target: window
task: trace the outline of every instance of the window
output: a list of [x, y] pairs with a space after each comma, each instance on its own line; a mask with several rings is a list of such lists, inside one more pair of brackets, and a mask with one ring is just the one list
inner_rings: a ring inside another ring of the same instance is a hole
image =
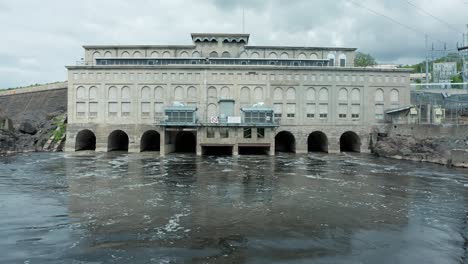
[[220, 137], [223, 138], [229, 138], [229, 129], [227, 128], [220, 128], [219, 133], [220, 131]]
[[80, 99], [85, 99], [86, 97], [86, 91], [84, 87], [78, 87], [77, 90], [77, 98]]
[[321, 119], [325, 119], [328, 118], [328, 104], [320, 104], [319, 109], [320, 117]]
[[131, 116], [130, 115], [131, 111], [130, 107], [131, 109], [131, 104], [127, 102], [123, 102], [122, 105], [122, 116], [125, 117]]
[[274, 114], [275, 118], [281, 118], [282, 116], [283, 105], [280, 103], [278, 103], [273, 105], [274, 109]]
[[90, 102], [89, 105], [89, 116], [92, 117], [97, 117], [98, 113], [98, 103], [96, 102]]
[[207, 127], [207, 138], [215, 138], [215, 129], [212, 127]]
[[340, 119], [346, 119], [348, 110], [348, 105], [346, 104], [340, 104], [338, 107], [338, 114]]
[[315, 118], [316, 106], [315, 104], [307, 104], [306, 109], [307, 118]]
[[352, 119], [359, 119], [360, 117], [360, 105], [358, 104], [353, 104], [351, 107], [351, 115]]
[[77, 116], [80, 117], [81, 117], [85, 116], [86, 112], [86, 103], [81, 102], [77, 102], [76, 104], [76, 108]]
[[243, 137], [246, 138], [252, 138], [252, 129], [250, 128], [244, 128], [243, 131]]
[[89, 91], [89, 99], [94, 100], [95, 98], [96, 100], [98, 96], [98, 92], [96, 87], [94, 86], [90, 88]]
[[294, 104], [287, 104], [287, 117], [289, 118], [293, 118], [295, 117], [296, 109], [296, 105]]
[[109, 116], [117, 116], [118, 110], [118, 104], [114, 102], [109, 102], [108, 105], [108, 110]]
[[341, 54], [339, 58], [340, 60], [340, 67], [345, 67], [346, 65], [346, 56], [345, 54]]
[[154, 104], [155, 108], [154, 109], [155, 113], [162, 113], [163, 111], [163, 104], [162, 102], [158, 102]]
[[327, 58], [329, 61], [329, 65], [327, 66], [334, 66], [335, 62], [335, 55], [333, 54], [328, 54]]
[[375, 107], [375, 119], [379, 120], [383, 120], [384, 118], [384, 105], [382, 104], [376, 104]]
[[148, 102], [144, 102], [141, 104], [141, 108], [142, 116], [144, 117], [146, 117], [150, 116], [150, 103]]
[[265, 129], [263, 128], [257, 128], [257, 138], [263, 139], [264, 137], [265, 139]]

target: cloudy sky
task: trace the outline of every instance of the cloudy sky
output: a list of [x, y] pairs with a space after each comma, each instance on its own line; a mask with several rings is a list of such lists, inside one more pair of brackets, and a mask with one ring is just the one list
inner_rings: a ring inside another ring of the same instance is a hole
[[[402, 64], [419, 62], [425, 57], [424, 34], [428, 34], [436, 49], [443, 49], [442, 41], [447, 43], [447, 49], [455, 49], [456, 43], [462, 41], [462, 34], [466, 29], [468, 9], [468, 0], [300, 0], [114, 0], [82, 0], [78, 1], [64, 0], [0, 0], [0, 88], [66, 80], [66, 65], [74, 65], [83, 55], [82, 44], [191, 44], [190, 32], [221, 32], [238, 33], [242, 31], [242, 9], [245, 9], [245, 32], [251, 34], [250, 45], [336, 46], [357, 47], [360, 51], [373, 54], [380, 63], [398, 63]], [[384, 14], [398, 23], [376, 14], [369, 10]]]

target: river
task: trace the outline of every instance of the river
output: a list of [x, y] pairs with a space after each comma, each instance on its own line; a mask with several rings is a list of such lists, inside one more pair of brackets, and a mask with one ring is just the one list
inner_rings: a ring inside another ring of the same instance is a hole
[[467, 214], [468, 194], [468, 170], [446, 168], [442, 166], [378, 158], [364, 154], [312, 154], [304, 155], [282, 154], [278, 156], [199, 157], [177, 153], [160, 159], [157, 154], [89, 153], [72, 154], [56, 153], [33, 153], [0, 157], [0, 263], [269, 263], [464, 263], [467, 255], [465, 238], [468, 234]]

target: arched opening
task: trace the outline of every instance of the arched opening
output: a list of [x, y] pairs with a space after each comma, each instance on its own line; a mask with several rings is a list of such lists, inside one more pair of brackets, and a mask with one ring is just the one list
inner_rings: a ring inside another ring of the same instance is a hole
[[350, 131], [343, 133], [340, 139], [340, 151], [343, 152], [360, 152], [361, 146], [361, 142], [360, 137], [354, 132]]
[[196, 137], [194, 133], [186, 131], [182, 131], [184, 132], [180, 132], [176, 135], [175, 146], [175, 152], [182, 153], [195, 153], [196, 151]]
[[75, 147], [75, 151], [95, 150], [96, 148], [96, 139], [95, 135], [92, 131], [88, 130], [82, 130], [77, 134], [76, 138]]
[[141, 152], [160, 151], [160, 135], [157, 131], [151, 130], [150, 131], [146, 131], [142, 136], [141, 140], [140, 149]]
[[120, 130], [116, 130], [111, 133], [108, 138], [108, 150], [109, 152], [114, 151], [128, 151], [129, 141], [128, 135], [124, 132]]
[[294, 135], [290, 132], [286, 131], [281, 131], [283, 132], [278, 133], [275, 138], [275, 151], [278, 152], [282, 152], [295, 153], [295, 139]]
[[320, 131], [318, 131], [311, 133], [308, 137], [308, 152], [321, 152], [328, 153], [328, 141], [327, 137], [324, 133]]

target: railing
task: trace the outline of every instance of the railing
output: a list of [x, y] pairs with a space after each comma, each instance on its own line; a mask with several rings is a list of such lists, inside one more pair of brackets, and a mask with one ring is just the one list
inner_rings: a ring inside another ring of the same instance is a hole
[[417, 84], [411, 84], [411, 90], [446, 90], [451, 89], [468, 90], [468, 83], [419, 83]]

